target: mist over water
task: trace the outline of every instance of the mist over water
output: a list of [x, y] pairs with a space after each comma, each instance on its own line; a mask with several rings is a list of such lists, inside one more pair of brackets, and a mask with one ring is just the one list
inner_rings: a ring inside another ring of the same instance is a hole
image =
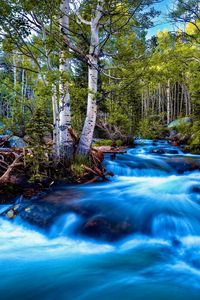
[[[78, 299], [82, 300], [99, 299], [112, 299], [173, 300], [200, 299], [200, 173], [198, 168], [187, 168], [200, 162], [200, 156], [189, 155], [163, 141], [155, 143], [151, 141], [144, 140], [139, 142], [135, 148], [127, 150], [127, 154], [118, 156], [114, 161], [108, 156], [104, 159], [107, 169], [117, 174], [110, 182], [79, 186], [62, 186], [62, 196], [61, 201], [65, 201], [69, 191], [76, 191], [79, 195], [71, 201], [83, 211], [90, 211], [89, 221], [96, 226], [95, 231], [81, 230], [85, 221], [82, 215], [75, 212], [63, 213], [52, 225], [49, 231], [45, 232], [38, 228], [18, 218], [11, 222], [3, 218], [0, 219], [0, 291], [1, 299]], [[162, 154], [154, 152], [155, 149], [166, 149]]]

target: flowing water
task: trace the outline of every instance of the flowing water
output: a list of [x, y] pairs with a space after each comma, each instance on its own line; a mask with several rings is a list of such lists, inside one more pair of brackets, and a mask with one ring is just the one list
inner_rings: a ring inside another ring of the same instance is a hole
[[[200, 171], [193, 168], [196, 163], [200, 163], [200, 156], [194, 156], [186, 154], [162, 141], [156, 144], [151, 141], [143, 141], [143, 144], [132, 149], [128, 149], [127, 154], [118, 156], [115, 161], [106, 156], [105, 163], [108, 169], [117, 174], [110, 182], [81, 186], [62, 187], [61, 201], [66, 201], [65, 197], [70, 193], [71, 201], [82, 210], [90, 209], [89, 224], [84, 230], [80, 230], [84, 225], [83, 215], [75, 212], [63, 213], [52, 225], [48, 233], [17, 218], [11, 222], [4, 218], [0, 218], [0, 299], [40, 299], [47, 300], [62, 299], [99, 300], [114, 299], [118, 300], [132, 299], [137, 300], [200, 299]], [[73, 200], [73, 191], [75, 196]]]

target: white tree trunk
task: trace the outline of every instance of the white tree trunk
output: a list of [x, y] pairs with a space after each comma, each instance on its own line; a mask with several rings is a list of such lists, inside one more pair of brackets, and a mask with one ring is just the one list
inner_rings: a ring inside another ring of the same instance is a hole
[[98, 72], [97, 68], [98, 66], [97, 59], [91, 57], [90, 60], [93, 66], [89, 66], [88, 75], [89, 75], [88, 82], [88, 90], [89, 88], [88, 98], [87, 113], [85, 121], [80, 140], [77, 152], [79, 154], [87, 155], [90, 149], [92, 142], [94, 130], [96, 122], [97, 111], [96, 96], [97, 90]]
[[59, 118], [58, 107], [57, 100], [56, 89], [55, 85], [53, 85], [52, 90], [52, 99], [53, 117], [53, 148], [55, 156], [58, 157], [60, 156], [60, 148], [59, 125]]
[[167, 97], [167, 124], [171, 123], [170, 122], [170, 80], [168, 80], [166, 91]]
[[[69, 60], [66, 56], [66, 52], [63, 50], [61, 50], [60, 57], [59, 69], [61, 77], [59, 87], [60, 96], [59, 105], [59, 131], [60, 153], [61, 156], [70, 159], [73, 153], [73, 141], [72, 137], [70, 133], [71, 125], [71, 119], [70, 102], [69, 85], [64, 78], [64, 75], [69, 73], [70, 65]], [[70, 0], [62, 0], [60, 7], [61, 13], [60, 24], [60, 28], [63, 35], [64, 33], [64, 39], [67, 39], [69, 24], [69, 13], [70, 9], [69, 4]]]
[[17, 76], [16, 61], [16, 56], [17, 55], [13, 54], [13, 77], [14, 91], [14, 97], [16, 97], [16, 93], [17, 83]]
[[87, 113], [79, 144], [77, 150], [77, 155], [87, 155], [91, 147], [95, 127], [96, 123], [97, 111], [97, 106], [96, 97], [98, 81], [98, 70], [99, 48], [99, 29], [100, 25], [99, 22], [102, 17], [103, 13], [104, 0], [99, 0], [97, 6], [94, 18], [92, 18], [90, 23], [91, 31], [91, 36], [90, 49], [88, 57], [88, 65], [89, 63], [88, 72], [88, 92], [87, 109]]
[[161, 83], [159, 83], [158, 90], [158, 112], [160, 116], [161, 113]]

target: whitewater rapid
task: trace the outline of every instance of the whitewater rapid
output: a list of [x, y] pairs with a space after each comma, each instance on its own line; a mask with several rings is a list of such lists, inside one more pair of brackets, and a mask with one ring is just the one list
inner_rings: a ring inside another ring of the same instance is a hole
[[[53, 299], [103, 300], [112, 299], [161, 300], [176, 299], [180, 300], [199, 299], [200, 295], [200, 194], [197, 190], [200, 186], [200, 170], [178, 172], [170, 162], [174, 160], [178, 165], [180, 159], [192, 159], [196, 162], [200, 160], [200, 156], [191, 156], [186, 154], [162, 141], [155, 144], [151, 141], [144, 141], [133, 149], [128, 149], [127, 154], [120, 156], [115, 160], [110, 160], [109, 155], [105, 159], [105, 166], [117, 175], [107, 183], [92, 184], [87, 186], [62, 186], [62, 202], [67, 196], [69, 191], [78, 190], [78, 198], [73, 200], [77, 206], [84, 210], [90, 209], [94, 213], [90, 217], [92, 221], [101, 220], [108, 220], [114, 227], [113, 235], [116, 239], [109, 239], [106, 231], [96, 237], [93, 231], [88, 235], [79, 230], [84, 223], [83, 216], [75, 212], [63, 213], [52, 225], [49, 231], [45, 232], [36, 226], [31, 225], [18, 217], [13, 222], [5, 218], [0, 218], [0, 291], [1, 299]], [[163, 147], [177, 152], [172, 154], [168, 153], [161, 155], [153, 154], [151, 149]], [[117, 224], [127, 226], [128, 231], [118, 237]], [[102, 226], [102, 231], [108, 229]]]

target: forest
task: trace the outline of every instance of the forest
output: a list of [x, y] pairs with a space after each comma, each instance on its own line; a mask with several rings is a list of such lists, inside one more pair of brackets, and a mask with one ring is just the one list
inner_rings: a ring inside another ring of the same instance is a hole
[[[199, 204], [200, 196], [200, 0], [4, 0], [0, 0], [0, 228], [5, 234], [0, 236], [8, 252], [0, 249], [0, 258], [12, 260], [12, 253], [16, 253], [16, 260], [13, 264], [13, 275], [9, 277], [9, 268], [5, 267], [0, 273], [7, 281], [0, 286], [5, 299], [94, 299], [130, 299], [168, 299], [197, 299], [200, 291], [198, 272], [200, 213]], [[38, 268], [44, 268], [42, 281], [32, 278], [36, 272], [34, 262], [41, 263]], [[189, 266], [187, 270], [172, 269], [172, 258]], [[23, 279], [25, 275], [32, 283], [22, 288], [18, 281]], [[21, 252], [27, 259], [19, 275], [17, 263], [22, 264]], [[73, 253], [79, 253], [77, 265], [82, 271], [72, 269], [75, 263]], [[60, 250], [67, 243], [70, 259]], [[130, 285], [124, 278], [131, 274], [134, 284]], [[77, 276], [81, 278], [77, 285], [81, 292], [81, 296], [74, 286]], [[114, 285], [106, 287], [101, 275]], [[55, 288], [51, 287], [50, 273], [55, 279]], [[118, 284], [118, 271], [125, 281]], [[184, 275], [191, 278], [190, 286], [185, 282]], [[28, 259], [29, 251], [33, 251], [33, 261]], [[6, 291], [4, 287], [13, 286], [14, 291]], [[158, 265], [165, 270], [162, 278]], [[89, 282], [93, 283], [94, 289], [88, 288]], [[16, 238], [20, 240], [21, 249], [18, 243], [14, 244]], [[137, 247], [131, 244], [132, 235]], [[68, 279], [64, 269], [71, 273]], [[171, 289], [167, 289], [167, 282], [171, 283]], [[95, 261], [89, 260], [91, 252]], [[53, 259], [51, 271], [48, 264]], [[189, 268], [194, 268], [195, 272], [189, 273]], [[148, 272], [153, 272], [152, 278], [148, 277]], [[44, 249], [40, 261], [36, 261]], [[60, 241], [63, 235], [67, 242]], [[56, 296], [61, 288], [60, 298]], [[114, 250], [108, 247], [121, 247]], [[136, 260], [132, 261], [132, 253]], [[118, 258], [122, 259], [118, 266]], [[62, 290], [65, 286], [69, 291]], [[86, 250], [88, 258], [84, 256]]]
[[[26, 167], [26, 175], [29, 179], [42, 181], [49, 176], [55, 178], [59, 177], [55, 170], [65, 178], [68, 173], [80, 175], [82, 165], [91, 165], [87, 158], [95, 138], [107, 140], [99, 144], [113, 145], [128, 145], [135, 138], [162, 138], [168, 135], [167, 125], [172, 121], [185, 117], [192, 118], [192, 127], [181, 128], [182, 135], [178, 137], [188, 144], [193, 151], [197, 151], [200, 142], [199, 107], [200, 96], [199, 83], [199, 16], [194, 7], [198, 5], [198, 1], [178, 2], [176, 9], [170, 12], [168, 17], [170, 21], [176, 24], [177, 30], [173, 33], [166, 29], [147, 39], [148, 28], [153, 27], [153, 20], [160, 13], [153, 8], [156, 1], [146, 1], [83, 1], [79, 3], [52, 1], [2, 1], [1, 10], [1, 71], [0, 69], [1, 144], [5, 146], [10, 138], [16, 147], [25, 144], [30, 151], [25, 151], [21, 158], [17, 158], [17, 167], [20, 160]], [[7, 172], [5, 165], [1, 160], [1, 183], [6, 182], [13, 167]], [[13, 164], [16, 154], [7, 160], [8, 166]]]

